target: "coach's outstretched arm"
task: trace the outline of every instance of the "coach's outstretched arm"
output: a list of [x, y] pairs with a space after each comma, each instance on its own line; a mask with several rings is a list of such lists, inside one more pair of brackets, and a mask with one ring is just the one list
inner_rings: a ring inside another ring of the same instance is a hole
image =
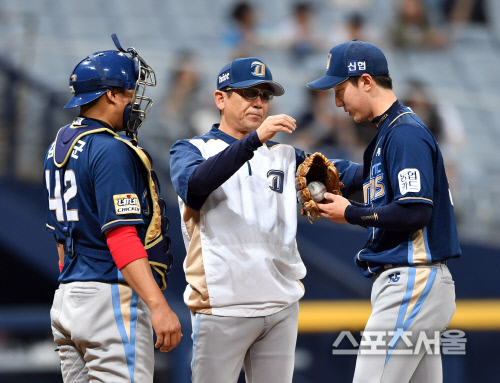
[[[200, 151], [187, 140], [178, 141], [172, 147], [170, 152], [171, 158], [171, 176], [174, 187], [183, 200], [192, 208], [196, 210], [200, 209], [208, 196], [232, 176], [248, 161], [254, 157], [254, 151], [281, 131], [291, 134], [296, 128], [295, 119], [287, 115], [281, 114], [266, 118], [257, 130], [241, 138], [217, 154], [206, 159], [202, 155]], [[187, 182], [187, 189], [183, 186]]]

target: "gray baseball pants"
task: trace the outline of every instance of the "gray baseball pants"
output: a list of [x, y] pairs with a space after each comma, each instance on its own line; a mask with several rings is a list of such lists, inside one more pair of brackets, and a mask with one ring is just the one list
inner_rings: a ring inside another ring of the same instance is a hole
[[445, 330], [455, 312], [455, 286], [450, 272], [445, 264], [433, 264], [429, 266], [403, 267], [392, 268], [379, 273], [374, 282], [371, 295], [372, 313], [365, 328], [358, 353], [353, 383], [442, 383], [442, 365], [439, 344], [441, 332]]
[[153, 383], [154, 357], [153, 334], [151, 322], [151, 313], [148, 307], [128, 285], [93, 282], [73, 282], [60, 285], [55, 294], [52, 308], [50, 313], [54, 340], [59, 349], [62, 376], [65, 383], [102, 382]]
[[192, 383], [236, 383], [243, 363], [247, 383], [292, 383], [298, 323], [298, 301], [284, 309], [274, 314], [261, 317], [227, 317], [192, 313], [193, 340], [192, 377]]

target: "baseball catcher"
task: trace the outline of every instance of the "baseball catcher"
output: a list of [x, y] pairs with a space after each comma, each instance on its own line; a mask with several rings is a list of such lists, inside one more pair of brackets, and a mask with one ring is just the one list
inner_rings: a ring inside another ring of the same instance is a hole
[[312, 197], [308, 185], [314, 181], [318, 181], [322, 183], [326, 186], [326, 192], [332, 193], [338, 195], [342, 194], [340, 189], [344, 188], [344, 184], [339, 179], [339, 174], [333, 162], [330, 162], [323, 154], [316, 152], [305, 159], [303, 163], [298, 166], [296, 173], [296, 182], [297, 196], [298, 200], [302, 205], [301, 215], [308, 217], [309, 221], [320, 219], [319, 210], [316, 202]]

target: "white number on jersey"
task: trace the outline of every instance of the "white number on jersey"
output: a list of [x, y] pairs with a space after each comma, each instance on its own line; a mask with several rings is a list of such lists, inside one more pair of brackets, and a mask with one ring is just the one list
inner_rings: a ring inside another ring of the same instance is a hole
[[49, 150], [47, 155], [47, 159], [48, 159], [52, 158], [54, 154], [55, 142], [53, 142]]
[[[50, 170], [46, 170], [45, 173], [46, 186], [49, 194], [49, 209], [56, 211], [56, 217], [59, 222], [64, 222], [63, 201], [61, 194], [60, 175], [60, 170], [55, 171], [54, 179], [55, 183], [53, 193], [51, 193], [51, 177]], [[77, 192], [76, 178], [73, 170], [67, 170], [64, 174], [64, 186], [69, 185], [69, 187], [64, 194], [64, 200], [67, 218], [68, 221], [78, 221], [79, 219], [77, 209], [68, 210], [67, 205], [70, 200], [76, 196]], [[53, 194], [54, 198], [50, 197]]]

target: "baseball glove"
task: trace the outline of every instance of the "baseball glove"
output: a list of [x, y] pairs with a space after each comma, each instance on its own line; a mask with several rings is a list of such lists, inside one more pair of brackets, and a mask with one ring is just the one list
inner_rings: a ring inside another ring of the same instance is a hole
[[344, 188], [344, 184], [340, 181], [338, 172], [332, 161], [332, 163], [322, 154], [317, 152], [306, 158], [302, 164], [300, 164], [296, 172], [296, 182], [297, 196], [298, 200], [302, 205], [301, 215], [307, 216], [309, 221], [320, 219], [318, 206], [312, 198], [308, 188], [309, 183], [313, 181], [320, 181], [326, 186], [327, 192], [338, 195], [342, 195], [340, 189]]

